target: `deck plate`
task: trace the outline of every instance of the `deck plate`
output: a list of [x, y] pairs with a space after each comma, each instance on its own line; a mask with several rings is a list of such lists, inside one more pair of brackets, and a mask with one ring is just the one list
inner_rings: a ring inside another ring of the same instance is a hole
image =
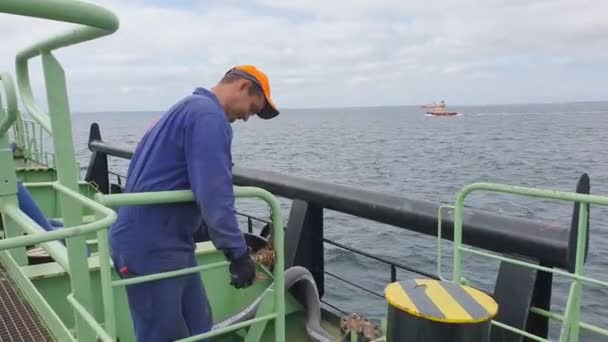
[[0, 262], [0, 341], [14, 342], [49, 341], [54, 341], [47, 329], [42, 322], [25, 297], [16, 286], [5, 267]]

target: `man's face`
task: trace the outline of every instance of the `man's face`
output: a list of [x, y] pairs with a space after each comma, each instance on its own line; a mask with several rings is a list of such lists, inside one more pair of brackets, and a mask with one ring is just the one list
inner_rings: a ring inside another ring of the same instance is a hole
[[235, 82], [234, 95], [227, 112], [230, 123], [233, 122], [240, 119], [240, 120], [247, 121], [249, 117], [258, 113], [265, 107], [265, 98], [261, 95], [249, 95], [249, 91], [250, 87], [257, 87], [254, 83], [248, 80]]

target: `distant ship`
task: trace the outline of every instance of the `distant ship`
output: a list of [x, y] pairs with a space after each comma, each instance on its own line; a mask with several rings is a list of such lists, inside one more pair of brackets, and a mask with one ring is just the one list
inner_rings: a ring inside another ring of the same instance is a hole
[[436, 116], [453, 116], [459, 114], [456, 112], [445, 111], [446, 106], [443, 100], [438, 104], [434, 103], [432, 104], [422, 105], [421, 108], [431, 108], [431, 110], [430, 111], [426, 111], [426, 114], [428, 114]]
[[442, 101], [438, 104], [435, 103], [431, 104], [422, 105], [421, 108], [444, 108], [445, 106], [445, 105], [444, 101]]

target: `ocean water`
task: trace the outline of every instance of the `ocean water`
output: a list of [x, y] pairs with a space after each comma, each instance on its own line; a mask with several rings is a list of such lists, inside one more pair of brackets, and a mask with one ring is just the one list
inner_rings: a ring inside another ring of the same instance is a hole
[[[285, 110], [276, 120], [266, 121], [255, 118], [234, 124], [233, 161], [238, 165], [269, 170], [413, 198], [453, 204], [457, 191], [470, 182], [484, 181], [568, 191], [573, 191], [580, 174], [589, 173], [592, 193], [608, 195], [608, 150], [604, 141], [608, 130], [608, 102], [555, 104], [454, 107], [461, 115], [453, 117], [430, 117], [417, 107], [388, 107]], [[385, 225], [325, 210], [325, 230], [327, 238], [433, 273], [437, 272], [437, 250], [436, 239]], [[79, 160], [86, 167], [90, 155], [86, 145], [90, 123], [100, 123], [103, 139], [115, 145], [133, 149], [150, 124], [161, 114], [160, 110], [148, 112], [80, 113], [73, 115], [73, 128]], [[470, 196], [465, 205], [494, 211], [502, 214], [569, 225], [572, 206], [564, 203], [515, 196], [478, 193]], [[389, 268], [382, 264], [327, 245], [325, 253], [327, 270], [381, 293], [390, 280]], [[359, 312], [376, 319], [386, 315], [386, 302], [328, 276], [325, 299], [348, 312]], [[586, 273], [608, 281], [608, 210], [592, 206], [590, 248]], [[608, 327], [608, 291], [590, 286], [584, 286], [582, 320]], [[468, 256], [465, 260], [465, 275], [474, 285], [492, 291], [499, 264], [495, 260]], [[553, 310], [563, 313], [568, 286], [565, 277], [556, 277]], [[252, 200], [238, 200], [238, 210], [268, 218], [268, 209]], [[450, 276], [452, 246], [444, 241], [441, 260], [443, 276]], [[111, 158], [111, 168], [126, 175], [127, 161]], [[416, 276], [399, 270], [398, 279], [407, 279]], [[602, 340], [596, 336], [584, 333], [583, 341]], [[282, 199], [285, 218], [291, 201]], [[554, 337], [558, 328], [554, 323], [552, 329]]]

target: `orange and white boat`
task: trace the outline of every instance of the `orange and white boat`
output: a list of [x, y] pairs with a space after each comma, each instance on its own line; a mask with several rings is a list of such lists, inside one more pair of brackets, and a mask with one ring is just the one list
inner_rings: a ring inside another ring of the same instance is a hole
[[425, 113], [430, 114], [436, 116], [453, 116], [458, 114], [457, 112], [453, 112], [441, 111], [435, 110], [437, 111], [428, 111]]
[[431, 110], [425, 112], [428, 114], [436, 116], [453, 116], [458, 114], [457, 112], [447, 111], [446, 110], [446, 106], [443, 100], [438, 104], [424, 105], [423, 104], [422, 108], [431, 108]]

